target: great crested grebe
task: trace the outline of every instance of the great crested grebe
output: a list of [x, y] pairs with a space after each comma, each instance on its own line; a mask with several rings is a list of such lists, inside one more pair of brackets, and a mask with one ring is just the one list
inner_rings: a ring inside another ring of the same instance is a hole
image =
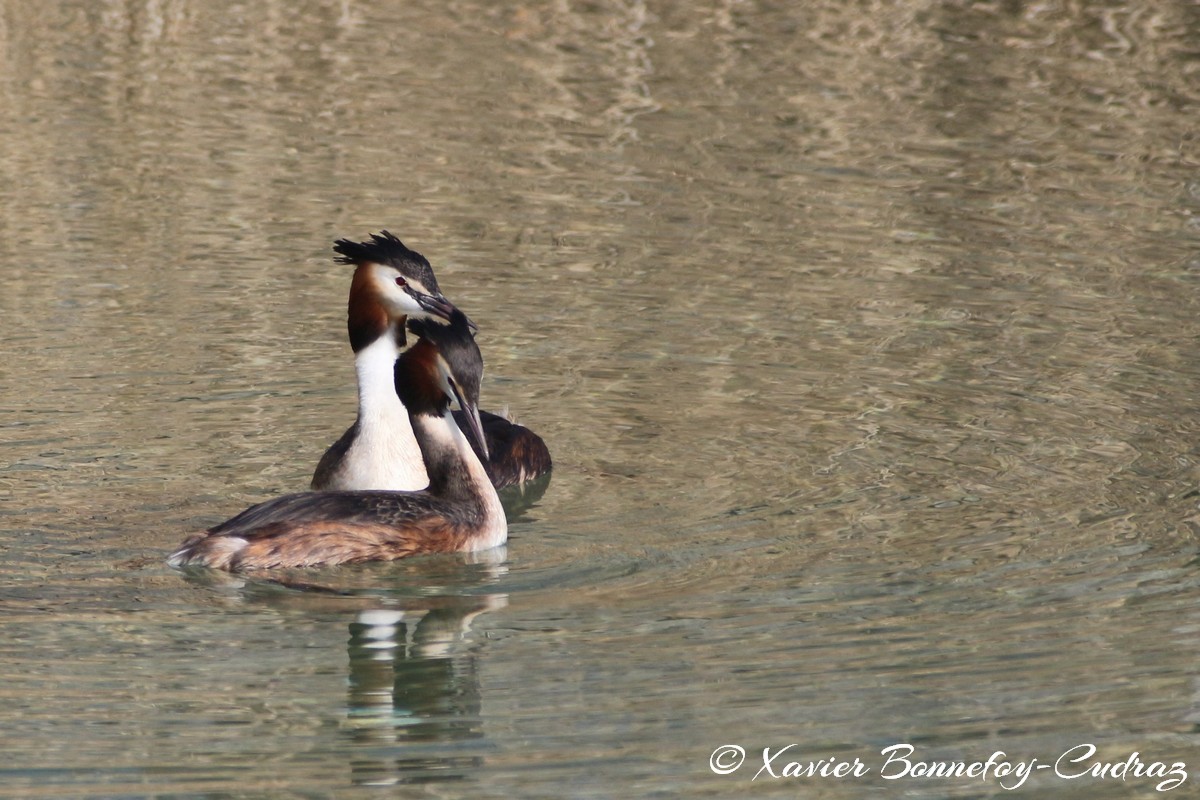
[[406, 318], [447, 317], [452, 307], [440, 292], [429, 262], [385, 230], [367, 242], [358, 243], [343, 239], [334, 244], [340, 262], [355, 265], [348, 300], [347, 329], [354, 354], [358, 389], [358, 414], [355, 423], [321, 457], [310, 485], [313, 490], [418, 490], [428, 485], [428, 479], [406, 410], [395, 389], [394, 366], [406, 343], [405, 328]]
[[[388, 398], [383, 373], [384, 353], [364, 364], [359, 349], [375, 345], [371, 335], [378, 337], [387, 334], [404, 348], [403, 316], [393, 321], [399, 328], [360, 330], [356, 340], [356, 308], [360, 316], [372, 300], [357, 296], [370, 287], [370, 283], [352, 281], [349, 304], [350, 342], [355, 349], [359, 384], [359, 418], [321, 458], [311, 482], [312, 490], [378, 490], [409, 491], [425, 487], [426, 483], [406, 417]], [[534, 480], [549, 473], [553, 463], [544, 441], [529, 429], [494, 413], [480, 412], [487, 452], [479, 454], [494, 486], [501, 488]], [[356, 265], [356, 280], [360, 272], [380, 263], [420, 271], [420, 285], [444, 302], [428, 261], [385, 230], [367, 242], [337, 241], [335, 248], [343, 262]], [[403, 395], [401, 372], [394, 373], [394, 396]], [[367, 394], [376, 413], [364, 416], [363, 396]], [[461, 428], [470, 424], [461, 410], [454, 412]]]
[[429, 477], [429, 489], [416, 492], [364, 491], [310, 492], [283, 496], [254, 506], [206, 532], [192, 536], [167, 561], [172, 567], [199, 566], [236, 571], [317, 566], [395, 559], [426, 553], [479, 551], [502, 545], [507, 539], [507, 523], [499, 498], [473, 448], [454, 420], [449, 408], [453, 396], [466, 411], [473, 437], [483, 439], [476, 406], [483, 363], [465, 315], [454, 308], [448, 325], [422, 321], [411, 322], [421, 339], [400, 357], [396, 369], [405, 378], [399, 385]]

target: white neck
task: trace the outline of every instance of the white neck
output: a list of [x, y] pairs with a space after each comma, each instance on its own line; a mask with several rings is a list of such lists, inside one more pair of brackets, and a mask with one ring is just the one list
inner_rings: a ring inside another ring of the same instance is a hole
[[468, 551], [480, 551], [503, 545], [507, 538], [507, 523], [505, 514], [497, 493], [486, 471], [468, 440], [458, 426], [451, 412], [448, 408], [440, 418], [419, 417], [423, 437], [440, 453], [439, 457], [450, 457], [459, 460], [466, 471], [471, 493], [479, 500], [483, 516], [480, 532], [471, 542]]
[[394, 365], [401, 351], [390, 331], [356, 354], [355, 363], [358, 385], [358, 429], [356, 438], [346, 453], [340, 468], [339, 489], [413, 491], [425, 488], [429, 483], [420, 449], [414, 437], [408, 413], [394, 390]]

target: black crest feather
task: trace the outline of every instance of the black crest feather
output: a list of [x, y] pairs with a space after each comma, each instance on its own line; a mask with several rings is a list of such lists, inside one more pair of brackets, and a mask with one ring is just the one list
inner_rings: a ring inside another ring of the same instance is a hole
[[371, 262], [391, 266], [399, 270], [408, 277], [418, 280], [428, 290], [433, 293], [441, 293], [432, 269], [428, 260], [419, 253], [406, 247], [401, 240], [385, 229], [378, 234], [371, 234], [370, 241], [356, 242], [346, 239], [336, 240], [333, 249], [340, 256], [334, 259], [340, 263], [358, 265]]

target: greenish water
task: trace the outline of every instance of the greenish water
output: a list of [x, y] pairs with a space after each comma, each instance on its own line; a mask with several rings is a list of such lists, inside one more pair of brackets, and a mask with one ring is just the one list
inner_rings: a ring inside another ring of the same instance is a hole
[[[16, 797], [1002, 797], [1016, 778], [895, 776], [882, 750], [908, 742], [915, 761], [983, 763], [994, 753], [1037, 766], [1019, 791], [1066, 797], [1159, 797], [1154, 776], [1066, 778], [1094, 764], [1140, 760], [1200, 768], [1199, 458], [1200, 198], [1196, 67], [1200, 10], [1194, 3], [552, 3], [500, 7], [484, 3], [167, 3], [0, 5], [0, 752], [0, 794]], [[432, 260], [443, 290], [481, 326], [485, 409], [505, 409], [548, 439], [557, 470], [541, 498], [513, 510], [508, 548], [472, 562], [452, 557], [287, 575], [288, 583], [178, 574], [162, 560], [187, 533], [306, 483], [319, 455], [354, 418], [354, 376], [343, 323], [349, 272], [330, 260], [332, 239], [388, 228]], [[864, 776], [754, 779], [764, 755], [791, 745], [774, 763], [861, 759]], [[747, 751], [741, 769], [718, 776], [709, 760], [725, 744]], [[1098, 751], [1076, 766], [1055, 760], [1090, 742]]]

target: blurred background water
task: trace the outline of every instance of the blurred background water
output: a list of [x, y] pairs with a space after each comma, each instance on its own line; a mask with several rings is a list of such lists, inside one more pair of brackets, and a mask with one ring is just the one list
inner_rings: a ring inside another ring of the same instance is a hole
[[[1023, 2], [458, 2], [10, 2], [0, 4], [0, 503], [0, 793], [23, 797], [756, 797], [1006, 797], [997, 779], [883, 780], [883, 747], [912, 742], [916, 759], [982, 761], [995, 751], [1044, 763], [1086, 741], [1099, 747], [1094, 761], [1181, 761], [1200, 769], [1200, 587], [1197, 580], [1200, 225], [1200, 5], [1182, 0]], [[508, 409], [550, 442], [557, 470], [540, 501], [513, 511], [509, 547], [475, 561], [452, 557], [303, 573], [300, 586], [172, 572], [162, 559], [187, 533], [307, 483], [318, 456], [354, 418], [353, 368], [343, 326], [349, 271], [331, 261], [330, 242], [385, 228], [431, 259], [444, 291], [481, 326], [485, 409]], [[797, 744], [785, 760], [863, 759], [872, 774], [852, 779], [751, 780], [765, 748]], [[1064, 780], [1043, 769], [1023, 789], [1064, 797], [1157, 797], [1152, 778]], [[708, 758], [723, 743], [749, 751], [740, 771], [716, 776]]]

